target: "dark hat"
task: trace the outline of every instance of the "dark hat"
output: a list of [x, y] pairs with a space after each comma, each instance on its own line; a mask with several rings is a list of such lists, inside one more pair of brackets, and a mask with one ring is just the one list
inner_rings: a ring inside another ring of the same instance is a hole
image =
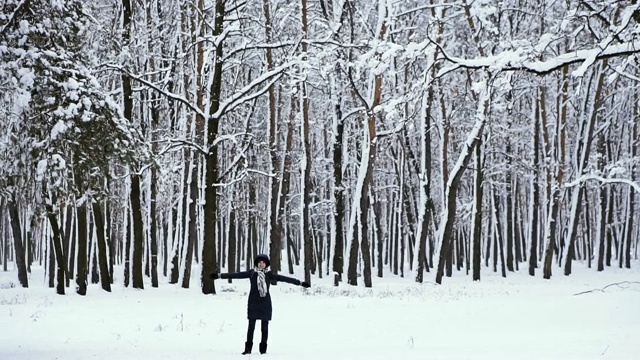
[[254, 260], [254, 266], [258, 267], [257, 266], [260, 261], [266, 262], [265, 263], [267, 268], [268, 267], [270, 266], [270, 261], [268, 256], [264, 254], [259, 254]]

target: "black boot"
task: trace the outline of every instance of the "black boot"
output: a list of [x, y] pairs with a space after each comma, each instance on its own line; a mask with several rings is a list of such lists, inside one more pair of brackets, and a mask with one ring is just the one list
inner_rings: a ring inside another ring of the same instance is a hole
[[250, 354], [252, 350], [252, 347], [253, 343], [251, 342], [245, 342], [245, 349], [242, 355]]
[[260, 343], [259, 346], [259, 350], [261, 354], [265, 354], [267, 350], [267, 343]]

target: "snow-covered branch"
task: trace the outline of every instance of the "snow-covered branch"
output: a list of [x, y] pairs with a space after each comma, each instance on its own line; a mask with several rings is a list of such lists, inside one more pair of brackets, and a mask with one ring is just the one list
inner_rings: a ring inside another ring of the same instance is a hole
[[207, 155], [207, 150], [200, 145], [192, 141], [185, 139], [168, 139], [169, 144], [166, 148], [161, 150], [158, 154], [163, 154], [167, 152], [176, 147], [183, 148], [181, 147], [187, 146], [194, 150], [203, 155]]
[[114, 69], [124, 73], [132, 79], [154, 90], [160, 94], [172, 100], [178, 101], [186, 106], [198, 115], [206, 119], [208, 116], [201, 110], [191, 102], [184, 97], [162, 89], [155, 84], [137, 75], [131, 73], [126, 69], [122, 66], [114, 64], [105, 64], [104, 66], [108, 68]]
[[[233, 110], [237, 107], [246, 102], [254, 99], [266, 93], [271, 86], [283, 75], [284, 71], [292, 66], [300, 63], [300, 60], [293, 60], [263, 74], [249, 83], [229, 98], [222, 102], [218, 111], [211, 115], [213, 117], [217, 119], [221, 118], [225, 114]], [[266, 82], [268, 83], [256, 91], [252, 91], [253, 89]]]
[[14, 10], [12, 14], [10, 16], [6, 24], [0, 28], [0, 36], [3, 36], [6, 30], [12, 25], [16, 18], [18, 13], [21, 9], [21, 8], [27, 4], [28, 0], [22, 0], [17, 6]]
[[585, 181], [593, 180], [598, 181], [602, 183], [619, 183], [628, 185], [632, 187], [636, 191], [640, 194], [640, 184], [634, 181], [629, 179], [617, 178], [607, 178], [594, 174], [586, 174], [571, 182], [565, 184], [564, 186], [568, 188], [582, 185]]
[[578, 63], [591, 62], [604, 59], [640, 53], [640, 40], [612, 45], [602, 48], [597, 47], [590, 49], [579, 50], [566, 53], [547, 60], [530, 60], [530, 54], [522, 50], [509, 50], [495, 55], [470, 59], [466, 59], [447, 55], [443, 48], [440, 49], [442, 54], [440, 60], [446, 60], [454, 64], [441, 69], [437, 75], [439, 78], [459, 68], [474, 69], [487, 68], [498, 71], [516, 71], [518, 70], [530, 72], [542, 75], [548, 74], [561, 68], [566, 65]]

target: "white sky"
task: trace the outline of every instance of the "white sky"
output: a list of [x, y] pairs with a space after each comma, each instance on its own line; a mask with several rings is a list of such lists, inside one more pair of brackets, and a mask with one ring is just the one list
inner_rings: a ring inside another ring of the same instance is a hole
[[[503, 279], [484, 268], [482, 282], [473, 283], [470, 276], [454, 273], [454, 278], [445, 278], [442, 287], [433, 283], [434, 273], [426, 274], [427, 283], [420, 285], [407, 278], [374, 278], [374, 289], [344, 285], [334, 289], [330, 279], [315, 280], [310, 290], [284, 284], [272, 288], [274, 318], [270, 325], [269, 349], [265, 359], [484, 359], [488, 360], [547, 359], [578, 360], [599, 359], [640, 360], [640, 264], [634, 263], [631, 271], [608, 267], [602, 274], [575, 262], [573, 275], [565, 278], [557, 267], [552, 281], [529, 277], [523, 270]], [[85, 298], [70, 290], [66, 296], [55, 295], [55, 289], [49, 289], [40, 269], [36, 269], [30, 280], [31, 289], [0, 289], [0, 360], [89, 359], [130, 360], [137, 359], [223, 360], [241, 358], [246, 332], [246, 294], [250, 285], [245, 280], [235, 281], [233, 285], [217, 280], [218, 296], [202, 296], [195, 279], [196, 288], [185, 290], [163, 282], [159, 289], [132, 290], [115, 285], [112, 293], [103, 292], [96, 284], [91, 286]], [[0, 284], [17, 283], [16, 272], [0, 273]], [[260, 328], [257, 324], [253, 357], [262, 357], [258, 352]], [[600, 288], [619, 282], [628, 283], [581, 295], [575, 293]]]

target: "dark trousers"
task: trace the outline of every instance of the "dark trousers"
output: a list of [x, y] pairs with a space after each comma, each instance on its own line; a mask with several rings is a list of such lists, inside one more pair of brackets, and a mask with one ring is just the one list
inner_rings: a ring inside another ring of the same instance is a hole
[[[247, 333], [247, 342], [252, 344], [253, 340], [254, 332], [257, 319], [249, 319], [249, 323]], [[268, 327], [269, 321], [265, 320], [261, 320], [261, 343], [267, 343], [268, 335]]]

